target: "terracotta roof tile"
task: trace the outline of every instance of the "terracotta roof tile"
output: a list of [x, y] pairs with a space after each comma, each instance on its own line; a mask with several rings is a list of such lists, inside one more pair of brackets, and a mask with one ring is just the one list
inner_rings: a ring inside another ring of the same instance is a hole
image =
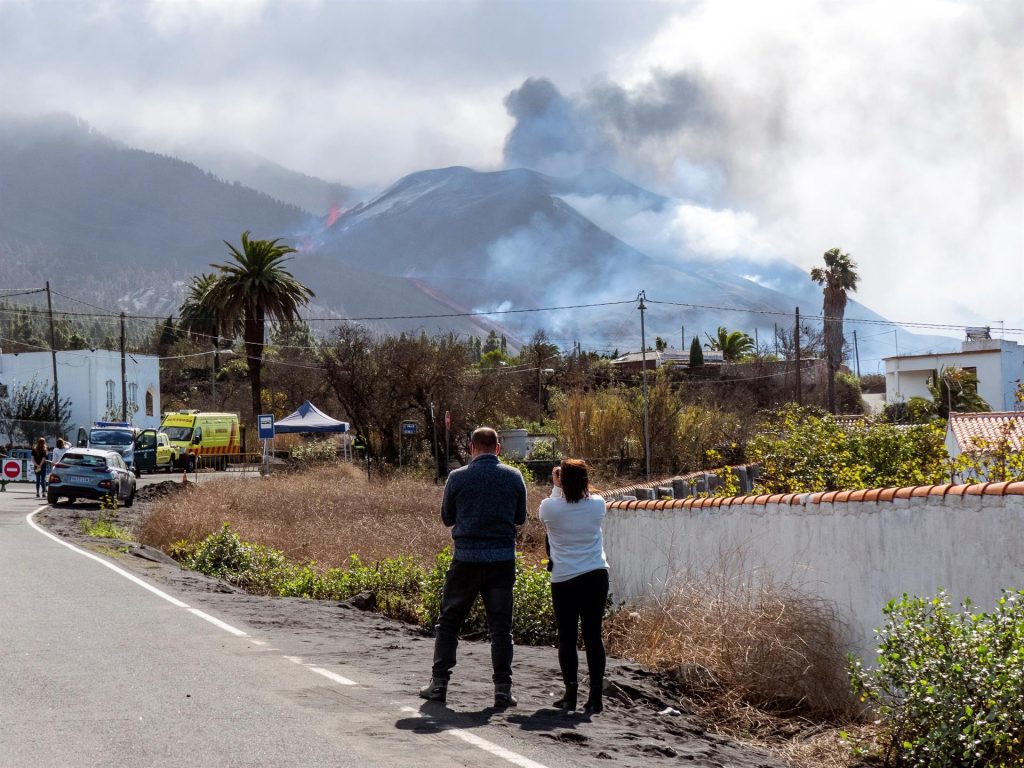
[[948, 428], [952, 433], [960, 450], [966, 452], [978, 450], [978, 442], [982, 441], [989, 445], [999, 443], [1004, 439], [1008, 440], [1010, 449], [1016, 451], [1024, 450], [1024, 412], [954, 413], [949, 414]]
[[912, 498], [922, 497], [926, 497], [930, 495], [931, 490], [933, 486], [929, 485], [925, 486], [917, 486], [912, 488], [910, 496]]
[[826, 494], [823, 492], [817, 492], [809, 495], [807, 499], [807, 504], [816, 504], [821, 503], [823, 498]]
[[970, 495], [981, 495], [985, 493], [985, 488], [992, 483], [979, 483], [966, 486], [964, 493], [965, 496]]
[[1004, 494], [1007, 495], [1024, 495], [1024, 481], [1019, 481], [1017, 482], [1013, 482], [1005, 489]]
[[772, 495], [767, 499], [766, 503], [771, 504], [775, 504], [780, 503], [785, 496], [785, 494], [778, 493]]
[[891, 501], [894, 499], [897, 488], [886, 488], [882, 489], [878, 498], [879, 501]]
[[970, 486], [964, 485], [959, 484], [957, 485], [952, 485], [948, 490], [947, 495], [956, 496], [960, 496], [964, 495], [965, 491]]
[[849, 501], [864, 501], [865, 497], [869, 490], [866, 489], [860, 489], [852, 492], [849, 497]]
[[882, 489], [870, 489], [865, 492], [864, 500], [870, 502], [876, 502], [880, 500]]
[[779, 502], [781, 504], [786, 504], [790, 505], [798, 503], [801, 494], [792, 493], [788, 494], [785, 494]]
[[944, 496], [948, 493], [949, 489], [953, 487], [953, 483], [948, 483], [946, 484], [929, 486], [929, 495], [934, 496]]
[[834, 502], [841, 503], [848, 502], [851, 494], [854, 492], [852, 491], [839, 491], [834, 498]]
[[1010, 484], [1010, 482], [994, 482], [986, 485], [986, 486], [983, 490], [983, 495], [1005, 495], [1006, 490]]
[[894, 497], [896, 499], [906, 499], [910, 498], [912, 493], [914, 489], [913, 487], [901, 487], [896, 490]]

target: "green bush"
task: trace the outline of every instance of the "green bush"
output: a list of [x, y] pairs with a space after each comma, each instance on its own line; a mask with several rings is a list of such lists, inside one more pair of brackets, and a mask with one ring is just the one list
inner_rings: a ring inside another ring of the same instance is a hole
[[973, 613], [969, 600], [954, 612], [945, 593], [930, 599], [904, 596], [885, 606], [886, 625], [877, 632], [880, 650], [876, 668], [866, 669], [858, 659], [851, 662], [851, 680], [861, 700], [874, 706], [880, 715], [882, 756], [886, 765], [917, 768], [986, 768], [1024, 766], [1024, 591], [1005, 591], [993, 612]]
[[[408, 557], [386, 558], [371, 565], [352, 555], [346, 568], [321, 569], [313, 560], [303, 563], [290, 562], [281, 551], [244, 541], [225, 523], [222, 528], [195, 545], [183, 541], [174, 543], [169, 552], [185, 566], [229, 582], [251, 593], [284, 597], [342, 600], [364, 593], [373, 594], [377, 611], [389, 617], [416, 622], [432, 629], [439, 617], [445, 577], [452, 560], [450, 548], [442, 551], [427, 570]], [[547, 571], [535, 566], [525, 566], [518, 560], [514, 593], [513, 634], [517, 642], [528, 644], [552, 644], [556, 636]], [[464, 634], [484, 634], [488, 628], [482, 603], [478, 598], [463, 628]]]
[[525, 463], [502, 457], [500, 462], [519, 470], [523, 476], [525, 482], [531, 484], [535, 482], [535, 477], [531, 469], [528, 468]]
[[857, 426], [845, 428], [829, 415], [820, 414], [812, 409], [786, 405], [765, 422], [760, 433], [747, 446], [747, 459], [762, 466], [757, 491], [765, 493], [807, 492], [932, 484], [944, 482], [947, 470], [947, 456], [944, 445], [944, 431], [940, 423], [916, 425], [901, 429], [891, 424], [869, 421]]
[[554, 442], [546, 440], [537, 441], [527, 456], [527, 460], [536, 461], [559, 461], [562, 457], [560, 452], [556, 447]]

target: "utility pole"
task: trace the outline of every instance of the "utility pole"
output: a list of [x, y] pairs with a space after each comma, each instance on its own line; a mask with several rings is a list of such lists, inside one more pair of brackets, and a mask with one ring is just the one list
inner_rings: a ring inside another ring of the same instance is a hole
[[799, 406], [803, 406], [802, 389], [801, 364], [800, 331], [800, 312], [799, 307], [796, 307], [795, 316], [796, 323], [795, 328], [795, 354], [796, 368], [795, 372], [796, 376], [797, 402]]
[[643, 400], [644, 412], [644, 436], [646, 477], [649, 481], [651, 472], [650, 467], [649, 413], [646, 355], [645, 326], [645, 316], [646, 306], [644, 302], [646, 292], [642, 291], [638, 295], [641, 323]]
[[779, 353], [778, 338], [778, 327], [777, 323], [773, 323], [774, 332], [773, 334], [775, 353], [777, 358]]
[[55, 439], [62, 437], [63, 433], [60, 418], [60, 406], [58, 382], [57, 363], [55, 343], [55, 332], [52, 305], [52, 300], [49, 281], [46, 281], [45, 287], [47, 298], [51, 352], [53, 380], [53, 399], [55, 430]]
[[120, 345], [121, 367], [121, 389], [122, 397], [121, 420], [127, 423], [127, 391], [126, 368], [126, 350], [125, 327], [125, 314], [122, 310], [120, 314]]
[[681, 327], [681, 345], [680, 350], [684, 351], [687, 349], [685, 341], [685, 327], [684, 323]]
[[755, 356], [760, 359], [760, 353], [758, 333], [758, 329], [755, 325]]
[[856, 367], [857, 377], [860, 378], [861, 374], [859, 356], [859, 349], [858, 344], [857, 333], [856, 328], [853, 332], [855, 353]]

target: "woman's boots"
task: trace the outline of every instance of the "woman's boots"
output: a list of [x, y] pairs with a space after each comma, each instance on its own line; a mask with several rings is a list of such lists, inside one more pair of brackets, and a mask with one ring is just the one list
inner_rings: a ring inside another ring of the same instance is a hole
[[603, 685], [604, 681], [601, 677], [590, 681], [590, 689], [588, 697], [583, 710], [585, 714], [594, 714], [603, 712]]
[[554, 706], [559, 709], [563, 709], [571, 711], [576, 709], [577, 703], [578, 683], [574, 682], [570, 683], [565, 683], [565, 690], [562, 697], [554, 702]]

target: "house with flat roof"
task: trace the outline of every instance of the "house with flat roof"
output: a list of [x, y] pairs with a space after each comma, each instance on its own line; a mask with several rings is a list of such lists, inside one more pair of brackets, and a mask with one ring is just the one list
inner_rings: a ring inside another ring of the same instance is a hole
[[[56, 352], [58, 389], [61, 400], [70, 400], [70, 419], [63, 432], [73, 438], [79, 426], [86, 426], [97, 420], [120, 419], [122, 404], [121, 352], [103, 349]], [[159, 357], [130, 353], [125, 356], [125, 388], [128, 418], [139, 427], [158, 428], [161, 418]], [[13, 393], [18, 387], [30, 384], [33, 380], [48, 391], [52, 391], [53, 363], [50, 351], [0, 354], [0, 392]]]
[[992, 339], [986, 329], [971, 329], [959, 352], [893, 356], [885, 358], [886, 403], [905, 402], [916, 396], [930, 399], [928, 384], [934, 374], [945, 368], [958, 367], [974, 373], [978, 379], [978, 393], [994, 411], [1013, 411], [1017, 405], [1015, 396], [1018, 383], [1024, 379], [1024, 345], [1005, 339]]

